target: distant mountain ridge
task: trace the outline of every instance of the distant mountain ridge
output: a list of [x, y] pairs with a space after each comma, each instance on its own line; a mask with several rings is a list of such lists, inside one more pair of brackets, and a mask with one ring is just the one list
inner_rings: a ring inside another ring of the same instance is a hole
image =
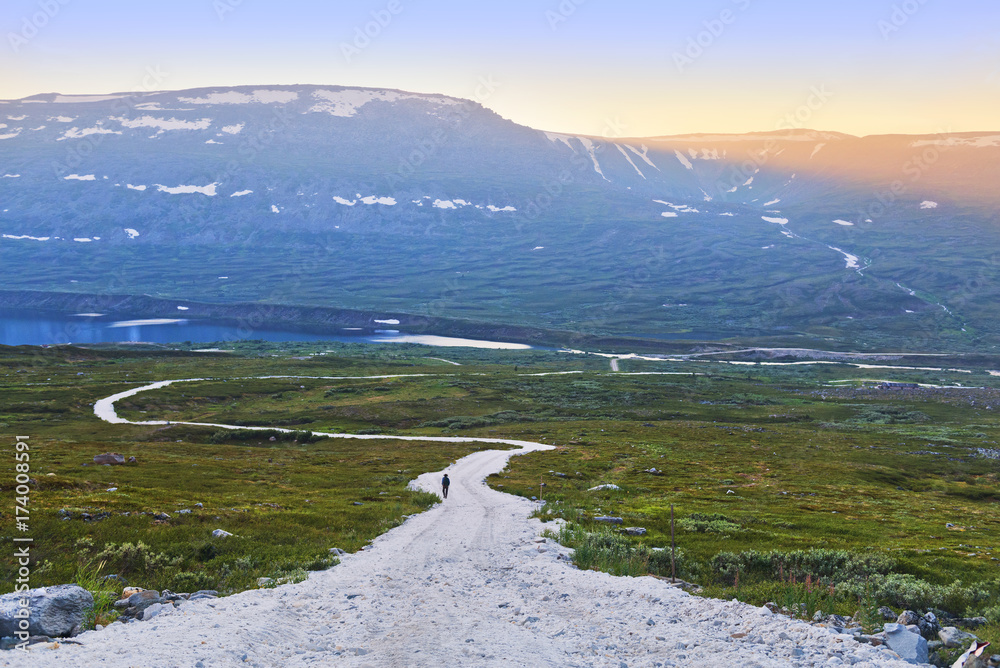
[[479, 103], [443, 95], [358, 87], [283, 85], [222, 87], [86, 96], [47, 94], [0, 102], [0, 259], [44, 268], [36, 276], [6, 276], [0, 288], [165, 296], [223, 302], [257, 300], [403, 312], [619, 335], [670, 336], [686, 331], [723, 336], [803, 336], [877, 344], [918, 339], [922, 345], [979, 345], [998, 334], [991, 302], [997, 291], [1000, 131], [919, 136], [889, 135], [862, 137], [803, 129], [733, 135], [701, 134], [645, 138], [606, 138], [536, 130], [505, 120]]

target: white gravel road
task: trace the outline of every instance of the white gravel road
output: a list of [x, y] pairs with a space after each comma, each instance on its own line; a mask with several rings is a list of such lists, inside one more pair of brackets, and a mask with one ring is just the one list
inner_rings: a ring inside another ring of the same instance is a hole
[[[0, 666], [81, 667], [355, 666], [359, 667], [488, 666], [560, 667], [737, 666], [912, 666], [890, 653], [750, 605], [693, 597], [653, 577], [631, 578], [579, 570], [557, 556], [568, 551], [550, 541], [541, 542], [542, 522], [529, 518], [534, 502], [488, 489], [483, 478], [503, 469], [512, 452], [491, 450], [468, 455], [447, 469], [452, 481], [448, 499], [374, 540], [372, 544], [328, 571], [312, 573], [306, 582], [270, 589], [250, 591], [215, 600], [188, 602], [149, 621], [116, 625], [76, 637], [79, 644], [37, 645], [27, 653], [0, 653]], [[438, 493], [441, 471], [420, 476], [413, 485]], [[551, 446], [524, 444], [518, 454]]]

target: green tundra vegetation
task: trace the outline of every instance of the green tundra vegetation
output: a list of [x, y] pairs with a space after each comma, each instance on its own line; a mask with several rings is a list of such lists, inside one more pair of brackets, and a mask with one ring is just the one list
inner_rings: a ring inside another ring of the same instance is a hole
[[[539, 350], [506, 351], [328, 343], [250, 342], [205, 345], [226, 352], [195, 352], [195, 346], [0, 347], [0, 455], [13, 471], [16, 435], [31, 436], [28, 532], [16, 532], [14, 476], [0, 481], [7, 499], [0, 536], [9, 545], [14, 535], [33, 536], [31, 585], [43, 586], [116, 574], [133, 586], [180, 591], [211, 588], [226, 594], [258, 586], [258, 578], [297, 580], [335, 564], [330, 547], [352, 552], [435, 502], [436, 496], [407, 490], [407, 483], [422, 472], [438, 470], [485, 445], [393, 440], [391, 435], [455, 435], [536, 440], [557, 448], [512, 459], [507, 469], [487, 479], [494, 489], [544, 500], [536, 514], [544, 520], [562, 518], [551, 532], [575, 549], [577, 565], [627, 575], [670, 576], [671, 506], [676, 516], [676, 576], [701, 585], [705, 595], [851, 615], [878, 607], [934, 609], [959, 617], [986, 616], [992, 624], [979, 637], [999, 641], [1000, 604], [1000, 376], [1000, 358], [948, 357], [878, 361], [870, 369], [843, 363], [773, 365], [731, 355], [680, 361], [620, 360], [616, 374], [605, 357]], [[108, 424], [94, 417], [93, 404], [101, 398], [158, 380], [203, 378], [137, 394], [117, 402], [118, 415], [133, 420], [202, 422], [286, 429], [292, 432], [234, 431], [205, 426]], [[95, 465], [92, 457], [109, 451], [137, 459], [122, 466]], [[386, 434], [379, 440], [326, 439], [312, 432]], [[621, 517], [624, 527], [643, 527], [646, 534], [632, 537], [594, 518]], [[12, 582], [18, 569], [10, 549], [0, 559], [0, 576]], [[917, 389], [879, 387], [881, 380], [923, 384]], [[225, 540], [212, 538], [214, 528], [234, 534]]]

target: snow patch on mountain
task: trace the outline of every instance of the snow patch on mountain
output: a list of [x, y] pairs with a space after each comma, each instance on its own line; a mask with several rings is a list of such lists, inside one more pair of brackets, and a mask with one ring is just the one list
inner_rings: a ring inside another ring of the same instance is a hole
[[4, 174], [1, 178], [20, 178], [21, 174]]
[[245, 123], [240, 123], [238, 124], [229, 125], [221, 127], [221, 132], [234, 135], [242, 131], [245, 127]]
[[647, 155], [648, 151], [648, 147], [644, 145], [641, 145], [641, 152], [632, 145], [626, 144], [626, 148], [633, 152], [650, 166], [659, 171], [659, 169], [651, 160]]
[[436, 208], [445, 209], [456, 209], [457, 207], [455, 203], [450, 200], [445, 200], [435, 199], [432, 205]]
[[859, 257], [836, 247], [828, 246], [832, 250], [836, 251], [842, 254], [846, 261], [846, 268], [851, 269], [860, 269]]
[[675, 154], [680, 163], [688, 170], [693, 170], [693, 166], [686, 156], [685, 156], [679, 151], [675, 149]]
[[129, 239], [134, 239], [139, 236], [139, 232], [133, 228], [124, 228], [124, 231], [127, 235]]
[[580, 141], [589, 155], [593, 163], [595, 172], [602, 176], [605, 181], [609, 181], [605, 176], [600, 166], [596, 156], [597, 147], [590, 139], [583, 137], [576, 138]]
[[164, 119], [147, 115], [135, 119], [117, 118], [111, 118], [123, 124], [122, 126], [132, 129], [143, 127], [157, 128], [161, 131], [174, 130], [203, 130], [208, 128], [211, 124], [211, 119], [201, 119], [197, 121], [186, 121], [174, 118]]
[[370, 205], [378, 204], [392, 206], [397, 204], [396, 200], [392, 197], [379, 197], [372, 195], [361, 198], [360, 201], [365, 204]]
[[[673, 209], [677, 212], [688, 213], [699, 213], [701, 212], [697, 209], [685, 204], [675, 204], [662, 200], [652, 200], [656, 203], [660, 203]], [[664, 216], [668, 218], [673, 216]]]
[[148, 188], [147, 187], [146, 185], [138, 185], [126, 184], [127, 189], [129, 189], [139, 191], [144, 191]]
[[17, 240], [27, 240], [42, 241], [46, 241], [50, 240], [50, 237], [36, 237], [28, 235], [17, 235], [3, 234], [2, 237], [6, 239]]
[[7, 116], [7, 120], [9, 120], [17, 122], [25, 120], [27, 117], [27, 115], [23, 115], [19, 116]]
[[570, 141], [572, 137], [568, 135], [561, 134], [550, 132], [544, 132], [544, 135], [552, 142], [560, 142], [564, 143], [567, 147], [576, 152], [576, 150], [573, 146]]
[[280, 210], [278, 206], [272, 204], [271, 207], [271, 211], [276, 214], [280, 213]]
[[934, 209], [938, 207], [938, 203], [937, 202], [926, 200], [928, 201], [923, 201], [920, 205], [920, 209]]
[[399, 91], [352, 89], [334, 91], [321, 89], [313, 92], [313, 98], [319, 100], [308, 111], [316, 113], [328, 113], [334, 116], [343, 117], [351, 117], [357, 114], [358, 110], [367, 104], [374, 101], [393, 102], [409, 99], [417, 99], [431, 102], [440, 105], [455, 105], [462, 104], [461, 100], [452, 98], [431, 96], [398, 92]]
[[628, 154], [622, 146], [615, 144], [615, 146], [618, 150], [625, 158], [629, 163], [644, 180], [646, 179], [645, 175], [642, 172], [636, 165]]
[[75, 173], [62, 177], [66, 180], [92, 181], [96, 181], [96, 176], [92, 174], [88, 175], [80, 175]]
[[762, 216], [762, 219], [767, 222], [783, 225], [785, 225], [789, 222], [787, 218], [773, 217]]
[[820, 143], [816, 145], [814, 149], [810, 155], [810, 159], [811, 159], [821, 150], [826, 146], [826, 143]]
[[238, 191], [231, 194], [230, 197], [239, 197], [248, 195], [253, 193], [253, 190], [240, 190], [242, 191]]
[[249, 94], [236, 91], [214, 92], [200, 98], [178, 97], [179, 101], [191, 104], [247, 104], [251, 103], [270, 104], [285, 104], [298, 99], [298, 93], [293, 91], [285, 91], [260, 89]]
[[155, 184], [159, 192], [165, 192], [169, 194], [193, 194], [197, 193], [207, 196], [215, 196], [218, 183], [212, 183], [205, 186], [183, 185], [174, 187], [170, 187], [159, 184]]
[[350, 200], [343, 198], [339, 196], [333, 196], [333, 200], [337, 203], [346, 206], [353, 206], [356, 204], [356, 200]]
[[776, 204], [780, 203], [781, 199], [775, 199], [765, 203], [763, 206], [765, 207], [772, 206]]
[[98, 125], [94, 127], [81, 129], [74, 126], [68, 130], [60, 137], [55, 141], [62, 141], [68, 139], [77, 139], [92, 135], [99, 135], [114, 134], [121, 135], [122, 131], [115, 131]]
[[836, 224], [844, 226], [852, 226], [855, 224], [852, 222], [840, 219], [837, 219], [833, 221]]
[[515, 212], [518, 210], [514, 207], [509, 205], [508, 206], [500, 207], [491, 204], [486, 207], [492, 212]]
[[979, 148], [1000, 146], [1000, 135], [988, 135], [976, 137], [950, 137], [943, 139], [934, 139], [916, 140], [910, 145], [913, 147], [919, 147], [932, 145], [949, 147], [964, 146]]

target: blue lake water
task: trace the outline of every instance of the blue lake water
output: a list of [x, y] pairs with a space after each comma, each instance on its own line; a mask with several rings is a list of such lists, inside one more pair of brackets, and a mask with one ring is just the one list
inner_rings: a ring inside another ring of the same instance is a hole
[[0, 345], [40, 345], [127, 342], [174, 343], [187, 341], [201, 343], [255, 339], [271, 341], [334, 341], [356, 343], [418, 343], [426, 345], [514, 349], [528, 349], [527, 345], [426, 335], [414, 335], [392, 329], [344, 329], [338, 334], [307, 332], [290, 328], [260, 327], [252, 328], [200, 319], [186, 319], [182, 317], [132, 319], [102, 314], [60, 314], [17, 309], [0, 309]]

